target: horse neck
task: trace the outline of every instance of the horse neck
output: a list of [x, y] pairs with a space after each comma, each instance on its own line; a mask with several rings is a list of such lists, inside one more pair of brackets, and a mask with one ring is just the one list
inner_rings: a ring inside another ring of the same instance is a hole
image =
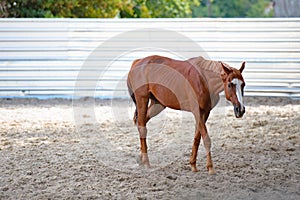
[[210, 77], [206, 77], [208, 84], [209, 89], [211, 93], [218, 94], [222, 92], [223, 90], [224, 92], [224, 87], [222, 79], [221, 80], [220, 75], [215, 73], [216, 74], [210, 75], [208, 76]]
[[212, 104], [212, 108], [213, 107], [218, 103], [219, 99], [219, 95], [223, 90], [224, 92], [224, 87], [223, 82], [221, 78], [221, 72], [209, 71], [204, 71], [203, 74], [207, 82], [207, 87], [208, 85], [211, 100]]
[[222, 82], [221, 75], [223, 71], [222, 68], [221, 63], [217, 61], [207, 60], [201, 57], [196, 57], [198, 58], [194, 58], [190, 59], [190, 62], [196, 67], [206, 80], [209, 91], [213, 105], [213, 107], [218, 103], [219, 97], [219, 93], [221, 93], [224, 89], [223, 80]]

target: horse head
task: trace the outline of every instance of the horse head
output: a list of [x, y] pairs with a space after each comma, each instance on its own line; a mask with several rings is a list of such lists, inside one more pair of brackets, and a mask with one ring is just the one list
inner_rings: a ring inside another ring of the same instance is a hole
[[237, 118], [241, 118], [245, 112], [245, 109], [243, 101], [244, 92], [245, 82], [243, 78], [242, 73], [245, 67], [245, 62], [243, 62], [240, 69], [238, 70], [227, 65], [221, 62], [222, 68], [223, 68], [223, 72], [221, 76], [223, 81], [225, 94], [226, 99], [231, 102], [234, 108], [234, 113]]

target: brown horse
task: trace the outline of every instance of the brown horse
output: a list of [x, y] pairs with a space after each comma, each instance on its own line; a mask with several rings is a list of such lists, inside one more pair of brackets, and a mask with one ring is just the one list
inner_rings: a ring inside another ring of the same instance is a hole
[[211, 143], [205, 124], [211, 111], [219, 101], [219, 93], [225, 90], [225, 97], [233, 104], [235, 116], [238, 118], [242, 117], [245, 112], [245, 108], [243, 102], [243, 91], [245, 84], [242, 74], [245, 65], [245, 61], [239, 70], [233, 68], [222, 62], [207, 60], [201, 57], [192, 58], [185, 61], [174, 60], [169, 58], [155, 55], [140, 59], [134, 61], [128, 75], [127, 84], [130, 95], [136, 106], [134, 117], [134, 121], [137, 126], [140, 137], [141, 153], [141, 161], [147, 168], [150, 167], [149, 159], [147, 153], [147, 146], [146, 139], [147, 133], [146, 124], [151, 118], [155, 116], [167, 107], [174, 109], [192, 112], [195, 118], [196, 124], [195, 134], [190, 161], [192, 171], [197, 172], [196, 161], [199, 144], [202, 136], [207, 155], [207, 162], [206, 166], [210, 175], [215, 173], [212, 162], [210, 149]]

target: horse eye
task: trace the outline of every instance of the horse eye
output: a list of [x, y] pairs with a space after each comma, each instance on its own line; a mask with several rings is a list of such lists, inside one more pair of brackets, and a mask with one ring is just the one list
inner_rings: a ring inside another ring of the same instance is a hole
[[228, 88], [231, 88], [232, 87], [232, 83], [228, 83]]

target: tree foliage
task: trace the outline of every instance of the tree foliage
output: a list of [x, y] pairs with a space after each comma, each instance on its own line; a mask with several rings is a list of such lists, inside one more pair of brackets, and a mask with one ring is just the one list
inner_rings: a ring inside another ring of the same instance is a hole
[[123, 17], [138, 18], [173, 17], [171, 18], [180, 17], [192, 17], [192, 12], [191, 7], [199, 4], [199, 0], [126, 0], [128, 1], [120, 0], [49, 0], [4, 0], [0, 5], [1, 16], [4, 17], [57, 17], [80, 18], [104, 18]]
[[34, 18], [45, 17], [56, 17], [79, 18], [111, 18], [115, 17], [128, 18], [167, 18], [190, 17], [267, 17], [272, 15], [272, 12], [266, 13], [266, 8], [272, 0], [190, 0], [2, 0], [0, 3], [0, 17], [30, 17]]
[[119, 16], [124, 17], [139, 18], [143, 17], [148, 18], [156, 18], [160, 17], [163, 18], [174, 17], [172, 18], [181, 17], [192, 17], [192, 7], [201, 5], [199, 0], [131, 0], [129, 4], [125, 5], [125, 8], [122, 9]]
[[105, 0], [107, 1], [99, 0], [94, 0], [90, 1], [84, 0], [5, 0], [2, 2], [7, 17], [61, 17], [77, 18], [78, 17], [92, 17], [105, 18], [115, 17], [118, 13], [123, 4], [121, 0]]
[[201, 5], [198, 7], [194, 7], [193, 10], [193, 17], [272, 17], [273, 15], [273, 11], [271, 7], [270, 9], [270, 5], [272, 8], [272, 0], [225, 0], [227, 1], [221, 0], [203, 0], [205, 1], [201, 1]]

